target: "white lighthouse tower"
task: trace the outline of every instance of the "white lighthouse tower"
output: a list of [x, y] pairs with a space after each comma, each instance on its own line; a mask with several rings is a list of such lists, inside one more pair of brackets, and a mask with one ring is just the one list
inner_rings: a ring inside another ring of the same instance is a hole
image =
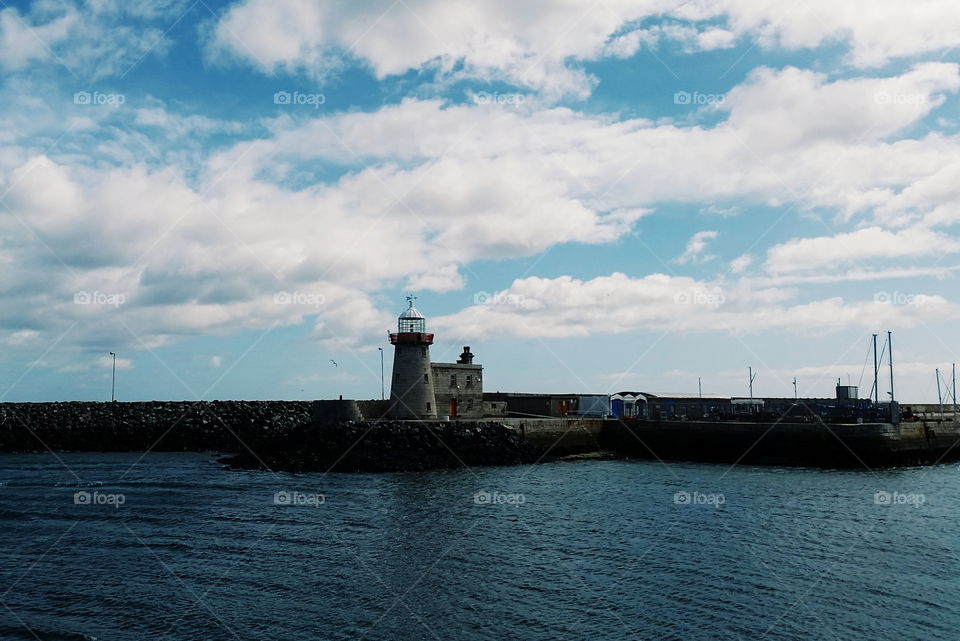
[[425, 332], [425, 317], [413, 306], [414, 296], [407, 296], [409, 307], [398, 317], [398, 333], [390, 333], [390, 341], [395, 347], [391, 388], [389, 416], [396, 419], [435, 419], [437, 415], [433, 376], [429, 351], [429, 347], [433, 341], [433, 334]]

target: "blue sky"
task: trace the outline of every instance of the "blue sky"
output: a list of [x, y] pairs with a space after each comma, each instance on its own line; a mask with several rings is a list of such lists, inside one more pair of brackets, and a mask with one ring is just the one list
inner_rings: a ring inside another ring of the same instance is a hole
[[748, 365], [758, 371], [756, 393], [788, 396], [795, 376], [802, 395], [828, 396], [837, 378], [870, 386], [869, 335], [893, 330], [900, 399], [935, 400], [934, 368], [948, 369], [957, 356], [960, 160], [960, 15], [944, 2], [800, 3], [619, 1], [601, 3], [416, 0], [376, 2], [242, 1], [238, 2], [9, 0], [0, 6], [0, 258], [6, 275], [0, 290], [0, 394], [3, 400], [106, 400], [110, 394], [111, 350], [118, 353], [117, 393], [120, 399], [377, 397], [380, 390], [380, 351], [390, 372], [391, 354], [385, 336], [412, 290], [437, 337], [434, 360], [452, 360], [467, 343], [485, 367], [488, 390], [696, 392], [745, 394]]

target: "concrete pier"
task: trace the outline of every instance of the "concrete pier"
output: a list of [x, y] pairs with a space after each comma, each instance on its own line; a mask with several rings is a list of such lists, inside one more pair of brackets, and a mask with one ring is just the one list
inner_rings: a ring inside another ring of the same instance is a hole
[[524, 441], [539, 449], [548, 457], [554, 457], [595, 452], [603, 449], [601, 441], [605, 423], [610, 422], [603, 419], [584, 418], [499, 418], [495, 420], [515, 430]]
[[603, 446], [629, 456], [663, 459], [843, 467], [865, 467], [938, 463], [960, 458], [960, 426], [949, 422], [907, 422], [896, 425], [888, 423], [849, 424], [762, 422], [656, 421], [628, 421], [618, 420], [605, 423], [601, 440]]

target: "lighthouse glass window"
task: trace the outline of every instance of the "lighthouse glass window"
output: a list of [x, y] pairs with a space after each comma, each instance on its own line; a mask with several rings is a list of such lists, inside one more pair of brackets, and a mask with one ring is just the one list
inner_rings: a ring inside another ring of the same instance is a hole
[[400, 319], [399, 324], [400, 333], [423, 333], [425, 330], [425, 323], [424, 319], [418, 319]]

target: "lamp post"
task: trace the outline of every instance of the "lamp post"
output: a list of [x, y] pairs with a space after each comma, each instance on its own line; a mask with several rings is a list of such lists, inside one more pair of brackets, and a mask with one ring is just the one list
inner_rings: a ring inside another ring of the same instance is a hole
[[384, 400], [385, 396], [384, 388], [385, 390], [384, 381], [384, 352], [382, 347], [377, 347], [380, 353], [381, 367], [381, 400]]
[[115, 385], [116, 363], [116, 353], [112, 352], [108, 353], [113, 356], [112, 375], [111, 400], [111, 402], [115, 402]]

